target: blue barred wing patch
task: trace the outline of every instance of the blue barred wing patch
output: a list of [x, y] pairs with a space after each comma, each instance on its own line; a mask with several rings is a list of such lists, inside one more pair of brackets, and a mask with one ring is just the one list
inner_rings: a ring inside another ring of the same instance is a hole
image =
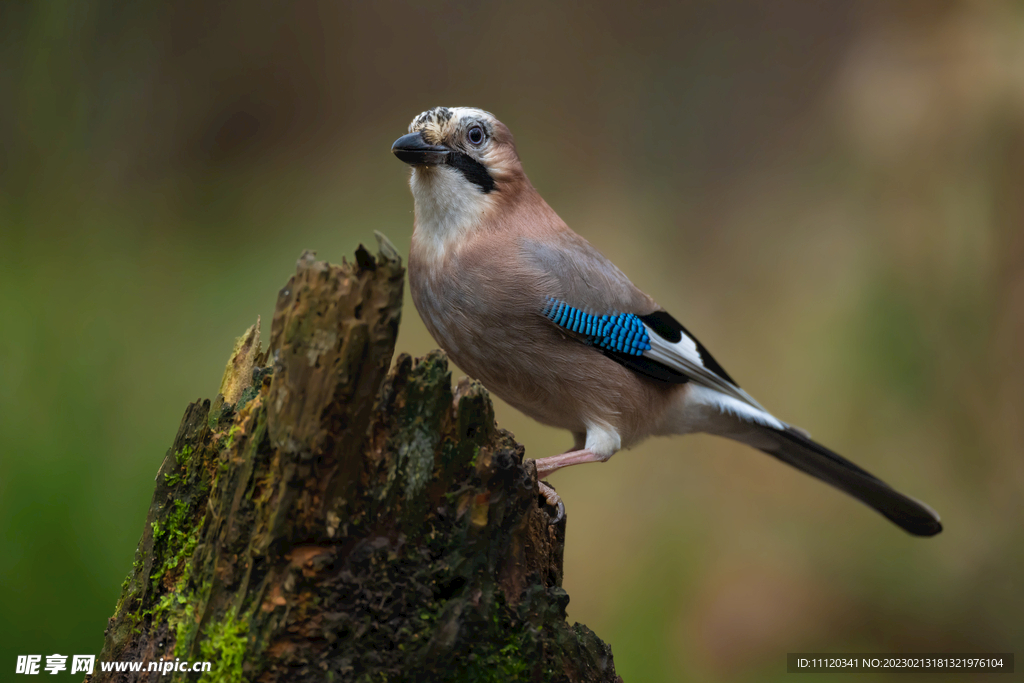
[[560, 327], [584, 337], [588, 343], [603, 350], [635, 356], [640, 356], [643, 352], [651, 349], [650, 339], [647, 330], [639, 317], [629, 313], [601, 315], [584, 312], [562, 301], [549, 297], [542, 312], [550, 320]]

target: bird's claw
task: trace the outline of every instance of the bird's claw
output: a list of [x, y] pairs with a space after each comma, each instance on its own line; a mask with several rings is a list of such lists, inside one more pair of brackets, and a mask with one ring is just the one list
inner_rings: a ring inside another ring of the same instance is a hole
[[544, 481], [538, 481], [539, 494], [543, 496], [548, 506], [555, 508], [554, 518], [549, 522], [553, 526], [559, 524], [565, 517], [565, 509], [563, 501], [554, 489]]

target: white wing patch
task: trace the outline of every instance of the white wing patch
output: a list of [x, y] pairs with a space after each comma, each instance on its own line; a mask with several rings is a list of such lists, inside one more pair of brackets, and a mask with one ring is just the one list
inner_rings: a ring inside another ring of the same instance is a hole
[[745, 421], [762, 425], [776, 429], [783, 430], [788, 426], [764, 410], [729, 396], [724, 395], [717, 390], [704, 386], [693, 386], [687, 396], [690, 403], [707, 406], [717, 409], [720, 413], [735, 416]]
[[706, 367], [701, 359], [696, 341], [683, 332], [680, 341], [674, 343], [667, 341], [656, 332], [645, 325], [648, 333], [651, 348], [643, 353], [644, 356], [683, 373], [699, 384], [716, 390], [770, 417], [766, 410], [743, 390]]

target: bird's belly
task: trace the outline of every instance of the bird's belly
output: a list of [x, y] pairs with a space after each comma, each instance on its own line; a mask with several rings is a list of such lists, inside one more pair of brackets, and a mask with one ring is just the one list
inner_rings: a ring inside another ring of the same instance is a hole
[[514, 340], [508, 335], [491, 335], [486, 342], [452, 330], [435, 338], [456, 365], [472, 377], [480, 381], [490, 392], [521, 412], [544, 424], [577, 432], [586, 432], [586, 418], [591, 411], [575, 397], [585, 389], [561, 375], [550, 359], [537, 356], [524, 349], [522, 340]]
[[533, 301], [517, 292], [515, 284], [501, 282], [502, 296], [487, 290], [498, 285], [492, 280], [471, 277], [463, 271], [461, 277], [435, 278], [410, 258], [410, 282], [414, 303], [433, 338], [459, 368], [482, 383], [488, 390], [518, 410], [541, 423], [580, 434], [598, 425], [616, 430], [624, 448], [639, 441], [654, 431], [677, 385], [665, 385], [643, 377], [603, 355], [600, 351], [564, 334], [543, 317]]
[[637, 375], [594, 349], [543, 326], [529, 333], [551, 338], [525, 339], [507, 321], [503, 332], [489, 334], [485, 341], [462, 331], [458, 325], [441, 323], [433, 334], [438, 342], [457, 366], [482, 383], [492, 393], [524, 414], [544, 424], [579, 434], [597, 425], [609, 426], [618, 433], [623, 447], [628, 447], [649, 436], [661, 421], [661, 415], [669, 403], [674, 388]]

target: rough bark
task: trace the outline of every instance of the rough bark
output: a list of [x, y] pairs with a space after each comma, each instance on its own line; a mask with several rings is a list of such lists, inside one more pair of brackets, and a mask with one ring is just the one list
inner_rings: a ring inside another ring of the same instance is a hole
[[179, 672], [94, 673], [90, 680], [98, 681], [617, 681], [610, 649], [584, 626], [566, 624], [567, 595], [561, 588], [565, 521], [551, 527], [548, 510], [539, 504], [535, 468], [509, 433], [496, 428], [489, 396], [479, 384], [464, 379], [453, 392], [446, 358], [439, 351], [415, 361], [404, 354], [390, 367], [399, 320], [404, 270], [386, 239], [376, 259], [361, 247], [354, 264], [328, 265], [304, 253], [293, 276], [279, 294], [267, 353], [260, 353], [258, 325], [239, 340], [216, 400], [191, 403], [158, 473], [156, 489], [133, 566], [107, 630], [100, 661], [211, 661], [212, 670], [204, 674]]

